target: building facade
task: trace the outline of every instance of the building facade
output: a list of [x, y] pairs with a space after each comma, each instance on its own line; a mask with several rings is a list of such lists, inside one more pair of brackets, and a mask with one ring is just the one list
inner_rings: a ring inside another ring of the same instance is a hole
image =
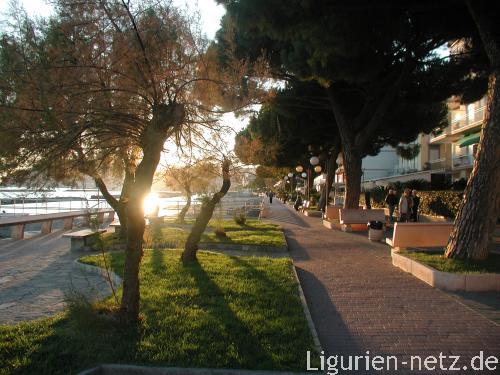
[[430, 182], [434, 180], [451, 182], [462, 179], [468, 179], [471, 173], [481, 133], [481, 128], [485, 120], [487, 99], [485, 97], [471, 104], [461, 104], [454, 98], [450, 99], [448, 103], [449, 125], [444, 129], [428, 135], [422, 134], [414, 141], [420, 145], [420, 152], [416, 157], [410, 160], [406, 160], [397, 155], [396, 149], [389, 146], [384, 147], [377, 156], [370, 156], [363, 159], [363, 187], [368, 188], [380, 185], [387, 185], [393, 182], [399, 181], [403, 182], [415, 179], [422, 179]]

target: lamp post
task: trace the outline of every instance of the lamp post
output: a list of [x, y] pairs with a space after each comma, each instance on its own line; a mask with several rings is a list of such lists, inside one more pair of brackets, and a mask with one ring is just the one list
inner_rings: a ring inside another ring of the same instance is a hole
[[290, 194], [292, 197], [293, 192], [292, 194], [293, 182], [293, 176], [294, 176], [292, 172], [290, 172], [289, 171], [288, 176], [290, 183]]

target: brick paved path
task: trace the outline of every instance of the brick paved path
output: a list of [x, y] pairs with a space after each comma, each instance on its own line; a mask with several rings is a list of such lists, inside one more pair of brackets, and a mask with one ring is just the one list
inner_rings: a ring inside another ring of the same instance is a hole
[[110, 290], [104, 279], [97, 275], [86, 275], [79, 269], [73, 267], [73, 261], [84, 254], [70, 253], [69, 247], [70, 243], [68, 238], [61, 238], [63, 231], [58, 231], [49, 235], [43, 236], [38, 236], [28, 239], [15, 241], [8, 239], [0, 240], [0, 324], [13, 324], [26, 320], [30, 320], [52, 315], [64, 309], [65, 305], [65, 294], [69, 291], [76, 291], [93, 298], [101, 298], [110, 294]]
[[[383, 244], [368, 241], [366, 233], [345, 233], [323, 227], [320, 218], [309, 218], [295, 212], [278, 201], [271, 206], [270, 220], [281, 223], [285, 230], [286, 237], [321, 343], [326, 355], [364, 355], [368, 349], [371, 355], [395, 355], [400, 360], [397, 374], [406, 372], [410, 365], [409, 356], [421, 356], [458, 355], [462, 356], [461, 366], [470, 365], [470, 359], [482, 350], [489, 355], [500, 357], [500, 325], [465, 306], [459, 298], [431, 287], [410, 275], [391, 265], [390, 248]], [[499, 294], [490, 294], [498, 307]], [[444, 366], [451, 366], [451, 361], [444, 360]], [[438, 361], [437, 370], [429, 373], [440, 373]], [[403, 365], [401, 361], [407, 361], [408, 365]], [[468, 373], [462, 370], [454, 373]], [[496, 373], [500, 373], [499, 366]]]

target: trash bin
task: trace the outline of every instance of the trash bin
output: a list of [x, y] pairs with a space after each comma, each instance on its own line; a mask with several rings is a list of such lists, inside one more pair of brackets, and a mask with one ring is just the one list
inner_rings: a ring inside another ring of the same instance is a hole
[[370, 241], [380, 241], [382, 240], [384, 236], [383, 223], [379, 221], [370, 221], [368, 224], [368, 229], [369, 227], [368, 233], [368, 237]]

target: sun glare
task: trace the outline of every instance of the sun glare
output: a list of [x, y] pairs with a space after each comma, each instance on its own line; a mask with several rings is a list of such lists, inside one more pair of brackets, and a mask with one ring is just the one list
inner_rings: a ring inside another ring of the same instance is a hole
[[154, 214], [159, 208], [159, 204], [160, 202], [158, 197], [156, 193], [150, 193], [145, 199], [143, 205], [145, 215], [148, 216]]

